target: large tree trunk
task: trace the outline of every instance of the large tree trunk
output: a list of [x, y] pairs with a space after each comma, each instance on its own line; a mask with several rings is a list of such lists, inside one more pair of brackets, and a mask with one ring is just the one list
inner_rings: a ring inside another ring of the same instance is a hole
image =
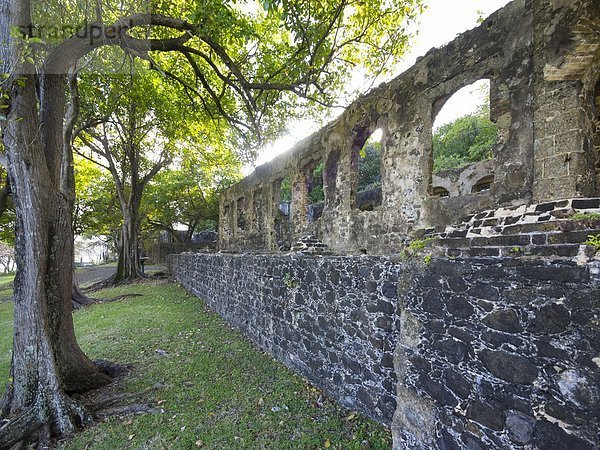
[[[51, 75], [43, 77], [39, 90], [41, 94], [39, 112], [35, 76], [31, 74], [34, 69], [23, 62], [13, 47], [7, 54], [12, 78], [10, 85], [10, 109], [4, 130], [4, 143], [8, 160], [8, 169], [16, 212], [16, 249], [17, 271], [14, 284], [14, 322], [12, 379], [0, 404], [2, 415], [9, 420], [0, 430], [0, 448], [8, 447], [42, 429], [44, 435], [66, 436], [88, 418], [87, 414], [67, 393], [86, 391], [107, 383], [111, 380], [87, 358], [76, 342], [73, 325], [71, 304], [72, 288], [72, 248], [73, 244], [70, 203], [61, 190], [62, 126], [65, 102], [65, 76]], [[0, 42], [12, 42], [9, 36], [11, 25], [21, 25], [25, 30], [30, 22], [29, 1], [1, 2], [0, 11]], [[26, 82], [21, 88], [16, 77]]]
[[121, 205], [123, 216], [117, 271], [113, 279], [114, 283], [130, 282], [144, 277], [141, 267], [140, 258], [139, 239], [140, 223], [139, 212], [142, 193], [139, 186], [133, 186], [131, 194], [126, 204]]
[[[68, 86], [70, 94], [70, 103], [66, 110], [63, 131], [63, 143], [61, 178], [61, 190], [69, 204], [71, 214], [73, 213], [75, 202], [75, 180], [72, 144], [75, 125], [79, 115], [80, 106], [80, 102], [77, 78], [77, 74], [72, 70], [68, 77]], [[73, 268], [72, 279], [72, 308], [77, 309], [95, 303], [95, 300], [83, 294], [78, 284], [74, 271], [74, 262], [75, 256], [73, 247], [71, 264]], [[73, 221], [70, 228], [73, 230]]]

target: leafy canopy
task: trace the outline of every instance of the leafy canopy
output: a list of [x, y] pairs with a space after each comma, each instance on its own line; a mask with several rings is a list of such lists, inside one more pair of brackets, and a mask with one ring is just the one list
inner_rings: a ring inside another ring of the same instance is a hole
[[[29, 39], [34, 62], [40, 68], [46, 58], [46, 67], [63, 69], [74, 62], [69, 60], [83, 55], [79, 65], [92, 73], [128, 72], [127, 59], [143, 60], [146, 68], [158, 72], [163, 79], [180, 85], [193, 103], [205, 112], [207, 118], [216, 122], [225, 121], [234, 132], [225, 137], [237, 140], [237, 145], [250, 149], [282, 132], [290, 118], [305, 115], [307, 110], [297, 108], [310, 103], [309, 113], [321, 116], [323, 112], [314, 106], [334, 106], [342, 93], [349, 93], [347, 80], [359, 69], [372, 76], [392, 71], [398, 58], [406, 49], [408, 39], [406, 25], [423, 10], [423, 0], [266, 0], [260, 1], [210, 0], [99, 0], [93, 3], [70, 0], [34, 1], [34, 38]], [[61, 43], [76, 31], [82, 36], [67, 46]]]
[[184, 227], [189, 239], [194, 232], [205, 230], [216, 230], [218, 222], [219, 206], [219, 196], [227, 187], [241, 179], [241, 166], [239, 160], [233, 152], [223, 147], [199, 153], [187, 154], [180, 163], [159, 173], [155, 179], [149, 184], [142, 207], [147, 213], [148, 225], [156, 229], [170, 232], [175, 235], [175, 231]]

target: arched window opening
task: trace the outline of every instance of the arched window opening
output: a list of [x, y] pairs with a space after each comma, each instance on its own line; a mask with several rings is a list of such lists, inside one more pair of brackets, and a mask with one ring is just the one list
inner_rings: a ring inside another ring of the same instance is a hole
[[[323, 174], [324, 170], [324, 164], [321, 160], [316, 166], [314, 164], [307, 167], [308, 171], [307, 184], [308, 199], [309, 203], [308, 207], [307, 216], [309, 222], [313, 222], [317, 220], [321, 217], [324, 207], [324, 201], [325, 197], [324, 192]], [[315, 167], [311, 170], [311, 166]]]
[[494, 181], [494, 177], [493, 175], [489, 175], [482, 178], [476, 182], [472, 189], [472, 193], [476, 194], [477, 193], [488, 191], [490, 190]]
[[364, 211], [371, 211], [381, 204], [381, 172], [382, 140], [383, 132], [380, 128], [369, 134], [364, 133], [359, 133], [353, 146], [352, 153], [352, 161], [356, 171], [356, 185], [354, 190], [353, 207]]
[[262, 230], [263, 206], [262, 191], [261, 187], [260, 189], [255, 190], [253, 196], [253, 225], [255, 230], [260, 231]]
[[432, 190], [432, 195], [435, 196], [439, 197], [444, 198], [450, 197], [450, 193], [446, 188], [439, 186], [434, 186]]
[[499, 138], [498, 126], [490, 119], [490, 80], [484, 79], [462, 88], [446, 99], [441, 99], [437, 104], [443, 104], [438, 113], [434, 104], [435, 120], [433, 126], [433, 147], [432, 151], [433, 163], [433, 173], [437, 174], [449, 169], [459, 169], [477, 162], [493, 158], [493, 149]]
[[279, 184], [279, 203], [278, 207], [281, 212], [285, 215], [289, 217], [290, 213], [290, 208], [292, 195], [291, 190], [291, 177], [288, 175], [281, 180]]
[[340, 150], [334, 150], [328, 155], [324, 169], [323, 177], [324, 185], [324, 190], [326, 191], [325, 198], [328, 204], [331, 205], [336, 195], [338, 166], [340, 157]]
[[245, 205], [245, 197], [240, 197], [237, 201], [237, 226], [240, 231], [245, 231], [247, 226], [246, 210]]

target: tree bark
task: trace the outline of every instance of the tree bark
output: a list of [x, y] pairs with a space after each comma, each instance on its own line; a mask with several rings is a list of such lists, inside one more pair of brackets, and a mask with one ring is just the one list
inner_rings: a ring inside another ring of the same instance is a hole
[[130, 282], [144, 277], [141, 267], [139, 245], [139, 211], [141, 199], [141, 193], [138, 187], [132, 187], [132, 193], [126, 203], [121, 205], [123, 216], [123, 220], [117, 270], [114, 279], [114, 283]]
[[[70, 210], [72, 215], [74, 210], [75, 200], [75, 181], [72, 142], [73, 144], [74, 129], [79, 115], [80, 107], [80, 100], [76, 72], [72, 71], [68, 74], [67, 84], [70, 95], [70, 101], [65, 113], [63, 132], [63, 148], [61, 166], [61, 189], [69, 203]], [[86, 296], [80, 289], [74, 273], [74, 262], [75, 256], [73, 247], [71, 264], [73, 268], [72, 279], [72, 308], [77, 309], [95, 303], [95, 300]], [[72, 219], [71, 228], [74, 228]]]
[[62, 137], [62, 121], [65, 104], [65, 75], [42, 75], [38, 98], [33, 68], [20, 59], [9, 29], [14, 25], [27, 29], [31, 21], [30, 6], [27, 0], [16, 0], [0, 5], [0, 42], [11, 42], [11, 49], [2, 55], [10, 57], [3, 73], [11, 73], [9, 81], [10, 108], [3, 136], [8, 162], [8, 170], [16, 213], [16, 250], [17, 272], [14, 283], [14, 322], [12, 380], [1, 403], [2, 413], [9, 420], [0, 430], [0, 448], [9, 447], [37, 431], [61, 437], [70, 434], [79, 425], [89, 419], [88, 414], [67, 394], [86, 391], [110, 382], [111, 378], [95, 366], [80, 349], [75, 338], [71, 301], [73, 286], [72, 256], [73, 246], [71, 204], [62, 188], [61, 177], [63, 152]]

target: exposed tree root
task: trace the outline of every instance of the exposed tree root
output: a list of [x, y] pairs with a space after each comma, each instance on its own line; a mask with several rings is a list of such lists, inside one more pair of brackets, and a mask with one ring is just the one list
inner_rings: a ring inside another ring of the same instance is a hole
[[117, 278], [117, 274], [115, 273], [109, 277], [90, 286], [85, 289], [85, 292], [94, 292], [100, 290], [122, 285], [131, 284], [145, 279], [152, 278], [149, 276], [144, 274], [140, 274], [135, 277], [130, 277], [119, 280]]
[[0, 449], [10, 449], [22, 444], [36, 443], [38, 448], [48, 447], [53, 437], [63, 438], [70, 435], [79, 428], [92, 423], [93, 419], [87, 409], [71, 398], [60, 392], [51, 392], [46, 395], [38, 396], [34, 405], [12, 417], [5, 419], [0, 429]]
[[[116, 273], [106, 279], [93, 284], [83, 289], [84, 292], [88, 293], [123, 285], [127, 285], [139, 283], [145, 283], [149, 281], [164, 280], [169, 279], [169, 275], [164, 273], [156, 273], [158, 274], [150, 275], [144, 274], [138, 277], [132, 277], [128, 278], [118, 281], [116, 279]], [[140, 294], [129, 294], [129, 296], [134, 296]]]
[[99, 368], [102, 372], [114, 379], [122, 378], [130, 374], [131, 369], [131, 365], [113, 363], [109, 361], [103, 360], [94, 360], [93, 362], [95, 366]]
[[87, 306], [97, 303], [100, 300], [87, 297], [80, 291], [76, 294], [74, 291], [72, 298], [72, 306], [73, 310], [76, 310], [81, 308]]
[[[93, 363], [103, 372], [114, 378], [113, 383], [85, 394], [70, 397], [63, 393], [51, 391], [39, 396], [32, 407], [4, 419], [0, 416], [0, 450], [13, 450], [29, 448], [46, 449], [55, 444], [57, 439], [65, 439], [79, 429], [110, 417], [152, 413], [156, 412], [150, 401], [143, 401], [148, 393], [162, 388], [163, 385], [159, 383], [141, 392], [127, 393], [118, 392], [123, 386], [122, 380], [130, 373], [130, 366], [111, 363], [107, 361], [100, 360]], [[0, 400], [0, 404], [10, 403], [10, 390], [7, 396]]]
[[146, 404], [134, 404], [132, 405], [120, 406], [106, 409], [96, 413], [96, 418], [99, 420], [103, 420], [110, 417], [119, 416], [124, 416], [138, 414], [145, 414], [154, 413], [158, 410]]
[[15, 444], [19, 444], [32, 434], [36, 434], [38, 430], [42, 428], [43, 423], [37, 414], [36, 407], [32, 407], [11, 419], [7, 419], [0, 429], [0, 449], [7, 449], [13, 447]]
[[72, 293], [71, 297], [73, 310], [79, 309], [79, 308], [93, 304], [97, 302], [97, 300], [86, 296], [80, 288], [73, 270], [72, 287]]

